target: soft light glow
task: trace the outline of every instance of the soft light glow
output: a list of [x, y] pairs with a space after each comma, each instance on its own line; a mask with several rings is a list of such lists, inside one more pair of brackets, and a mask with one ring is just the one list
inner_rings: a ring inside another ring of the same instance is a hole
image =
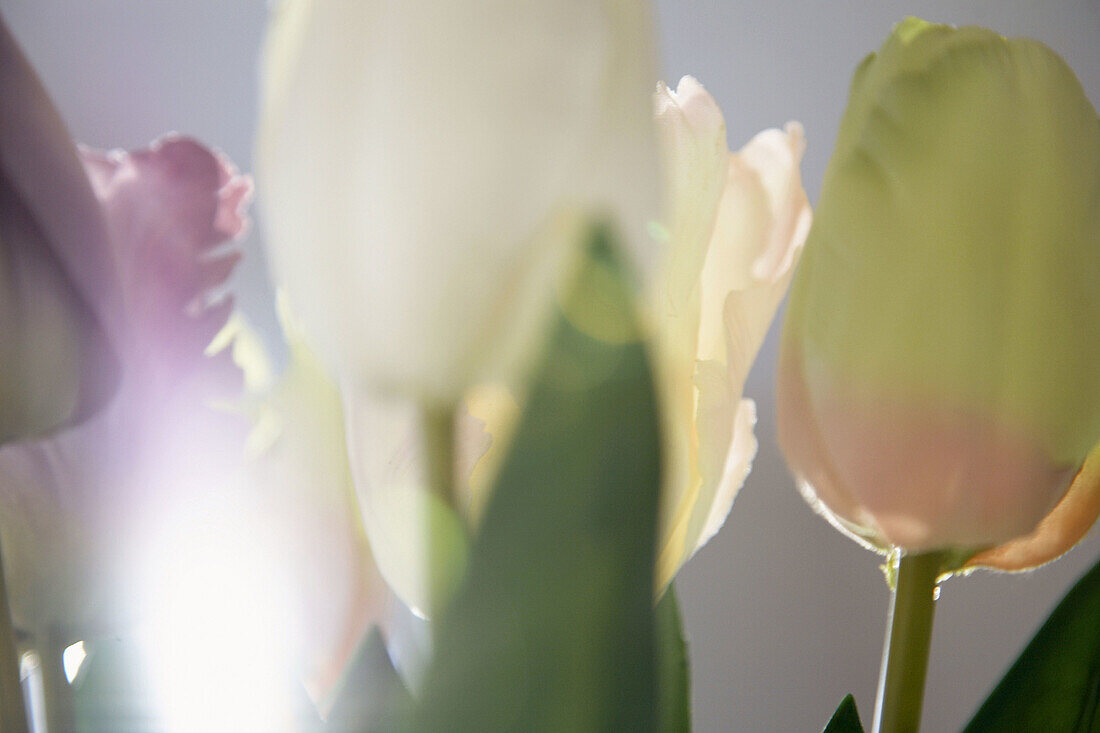
[[79, 641], [69, 646], [63, 651], [62, 658], [64, 671], [67, 679], [71, 684], [74, 681], [83, 663], [87, 656], [83, 641]]
[[232, 733], [292, 731], [293, 649], [298, 640], [285, 583], [274, 554], [266, 551], [260, 530], [250, 526], [247, 512], [199, 512], [178, 524], [175, 531], [161, 533], [148, 566], [148, 618], [154, 620], [143, 630], [142, 641], [155, 703], [167, 729], [173, 733]]

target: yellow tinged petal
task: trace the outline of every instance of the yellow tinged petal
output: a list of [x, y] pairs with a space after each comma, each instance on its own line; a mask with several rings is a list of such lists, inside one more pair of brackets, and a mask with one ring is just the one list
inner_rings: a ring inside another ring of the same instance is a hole
[[1100, 516], [1100, 443], [1090, 454], [1065, 495], [1049, 514], [1044, 517], [1032, 533], [980, 553], [966, 562], [966, 567], [984, 567], [1007, 571], [1027, 570], [1057, 559], [1083, 539]]
[[[725, 180], [702, 262], [695, 274], [692, 295], [677, 308], [659, 312], [657, 348], [665, 422], [666, 460], [657, 579], [660, 592], [678, 569], [720, 527], [751, 466], [756, 449], [754, 403], [741, 399], [744, 383], [790, 281], [809, 229], [811, 212], [798, 169], [805, 146], [801, 125], [791, 122], [782, 130], [772, 129], [759, 134], [726, 161]], [[674, 247], [691, 245], [673, 240]]]

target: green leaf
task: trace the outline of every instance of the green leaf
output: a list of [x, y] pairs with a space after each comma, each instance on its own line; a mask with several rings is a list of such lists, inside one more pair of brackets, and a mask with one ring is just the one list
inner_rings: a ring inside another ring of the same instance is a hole
[[324, 727], [325, 733], [371, 733], [398, 730], [408, 715], [412, 702], [403, 681], [394, 668], [380, 631], [374, 626], [360, 644], [352, 660], [337, 686], [331, 708]]
[[650, 370], [635, 318], [633, 294], [612, 251], [608, 231], [596, 230], [589, 255], [553, 329], [545, 357], [534, 376], [524, 412], [471, 551], [466, 579], [438, 624], [436, 651], [413, 727], [415, 731], [654, 731], [657, 726], [657, 687], [653, 593], [659, 461], [658, 419]]
[[966, 729], [966, 733], [981, 733], [986, 731], [1041, 730], [1047, 733], [1086, 733], [1100, 730], [1100, 562], [1075, 585], [1055, 609], [1015, 663], [978, 711]]
[[860, 721], [858, 710], [853, 696], [849, 694], [842, 701], [822, 733], [863, 733], [864, 730]]
[[690, 667], [679, 608], [674, 586], [670, 585], [656, 608], [660, 732], [665, 733], [685, 733], [691, 730], [690, 685]]

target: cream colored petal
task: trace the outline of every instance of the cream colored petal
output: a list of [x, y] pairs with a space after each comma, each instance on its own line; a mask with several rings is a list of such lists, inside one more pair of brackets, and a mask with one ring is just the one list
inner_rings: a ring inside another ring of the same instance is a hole
[[696, 380], [699, 391], [699, 415], [698, 419], [699, 451], [697, 486], [693, 493], [685, 497], [662, 539], [658, 560], [656, 586], [661, 593], [678, 571], [722, 526], [737, 494], [749, 472], [757, 449], [753, 428], [756, 420], [755, 403], [751, 400], [740, 400], [731, 393], [721, 365], [712, 362], [700, 365]]
[[[784, 278], [776, 305], [781, 299], [809, 230], [811, 213], [799, 170], [804, 144], [800, 125], [789, 122], [785, 132], [767, 130], [759, 134], [740, 151], [730, 157], [727, 179], [701, 277], [701, 306], [698, 355], [701, 359], [726, 359], [726, 300], [729, 293], [767, 286]], [[759, 338], [763, 338], [774, 312], [768, 313], [766, 308], [754, 308], [753, 312], [764, 326]], [[748, 356], [744, 378], [759, 346], [758, 342], [755, 347], [744, 349]], [[734, 332], [733, 342], [744, 344], [753, 340]], [[745, 316], [734, 316], [735, 323], [745, 324]]]
[[725, 181], [729, 154], [724, 116], [713, 98], [693, 77], [684, 76], [673, 93], [663, 82], [659, 84], [654, 99], [655, 114], [661, 146], [665, 199], [663, 216], [669, 238], [662, 268], [662, 307], [677, 317], [689, 309], [691, 295], [697, 285]]
[[754, 433], [756, 418], [756, 410], [754, 400], [742, 399], [736, 415], [732, 438], [723, 471], [700, 534], [691, 554], [696, 552], [713, 537], [724, 524], [736, 497], [751, 470], [758, 446]]
[[685, 553], [687, 522], [699, 483], [697, 436], [693, 426], [695, 407], [696, 342], [699, 326], [699, 278], [725, 181], [729, 155], [724, 118], [715, 101], [695, 79], [684, 76], [675, 92], [660, 83], [653, 101], [661, 146], [664, 188], [665, 249], [660, 273], [650, 300], [656, 333], [655, 364], [662, 407], [662, 429], [665, 444], [664, 475], [660, 507], [661, 527], [658, 577], [672, 577]]
[[801, 182], [800, 165], [805, 148], [804, 130], [799, 122], [787, 122], [782, 131], [773, 128], [756, 135], [738, 154], [745, 165], [757, 174], [766, 193], [775, 222], [764, 250], [753, 264], [752, 273], [756, 280], [775, 281], [793, 268], [796, 256], [808, 233], [810, 212], [807, 196]]
[[387, 399], [355, 388], [344, 391], [349, 454], [363, 521], [378, 568], [396, 594], [415, 612], [427, 617], [450, 597], [464, 573], [467, 553], [467, 532], [461, 518], [426, 488], [425, 466], [422, 459], [417, 411], [405, 401]]
[[696, 395], [696, 409], [693, 427], [696, 432], [698, 489], [691, 499], [684, 540], [688, 551], [694, 552], [707, 536], [706, 526], [715, 512], [725, 511], [719, 506], [728, 493], [737, 491], [727, 485], [732, 455], [741, 452], [746, 440], [751, 440], [755, 454], [755, 441], [750, 424], [747, 438], [734, 427], [744, 425], [746, 408], [742, 395], [745, 380], [773, 319], [777, 308], [787, 290], [792, 272], [788, 272], [779, 282], [761, 284], [744, 291], [729, 293], [724, 310], [724, 326], [728, 363], [712, 360], [698, 362], [695, 379]]
[[[723, 316], [726, 338], [726, 354], [728, 378], [733, 384], [744, 384], [753, 364], [770, 328], [778, 307], [785, 297], [795, 270], [789, 269], [776, 282], [765, 282], [743, 291], [730, 293], [726, 300]], [[794, 257], [798, 257], [801, 247], [795, 248]], [[809, 208], [805, 211], [808, 228]], [[800, 236], [805, 237], [805, 229]]]
[[[661, 193], [657, 134], [652, 116], [651, 97], [657, 72], [656, 44], [652, 4], [643, 0], [569, 0], [568, 6], [599, 6], [606, 43], [605, 63], [599, 83], [598, 115], [578, 150], [581, 168], [569, 186], [579, 186], [579, 195], [573, 194], [571, 203], [586, 214], [609, 218], [622, 240], [620, 244], [630, 263], [648, 283], [659, 268], [659, 252], [648, 227], [659, 214]], [[539, 0], [545, 5], [563, 4], [558, 0]], [[570, 60], [569, 70], [577, 70]]]
[[730, 293], [749, 289], [756, 284], [751, 268], [765, 248], [773, 221], [767, 196], [756, 173], [748, 168], [735, 155], [730, 157], [727, 181], [700, 280], [700, 311], [698, 325], [698, 344], [696, 356], [702, 360], [715, 360], [725, 363], [727, 334], [724, 325], [726, 301]]
[[[517, 331], [542, 326], [519, 301], [550, 298], [555, 275], [575, 241], [537, 236], [563, 207], [610, 215], [629, 236], [653, 216], [646, 204], [656, 183], [646, 159], [653, 157], [648, 103], [650, 75], [648, 13], [643, 2], [512, 2], [508, 0], [402, 3], [288, 1], [265, 54], [268, 79], [256, 161], [276, 277], [288, 288], [323, 357], [346, 379], [441, 402], [453, 402], [497, 360]], [[636, 235], [626, 237], [638, 253], [646, 248]]]
[[659, 514], [659, 534], [656, 575], [657, 587], [660, 592], [680, 568], [689, 544], [688, 527], [701, 483], [698, 461], [698, 436], [694, 423], [695, 391], [690, 374], [685, 375], [667, 371], [660, 372], [658, 387], [662, 408], [663, 456], [663, 472]]
[[684, 561], [720, 527], [756, 453], [750, 415], [751, 405], [741, 401], [744, 383], [790, 281], [808, 231], [811, 213], [798, 170], [804, 145], [800, 126], [791, 122], [784, 131], [769, 130], [759, 134], [739, 152], [729, 157], [723, 191], [696, 293], [689, 303], [698, 313], [696, 346], [684, 327], [692, 322], [690, 314], [684, 318], [664, 317], [658, 347], [664, 406], [667, 454], [658, 578], [662, 588]]

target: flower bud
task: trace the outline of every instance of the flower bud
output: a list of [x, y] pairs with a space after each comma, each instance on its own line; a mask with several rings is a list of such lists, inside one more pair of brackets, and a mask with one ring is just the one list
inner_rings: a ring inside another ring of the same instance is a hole
[[342, 381], [439, 404], [455, 404], [470, 384], [511, 372], [527, 360], [548, 318], [555, 284], [565, 273], [581, 238], [562, 234], [561, 221], [608, 215], [637, 247], [645, 247], [644, 226], [655, 210], [655, 159], [647, 100], [653, 65], [646, 4], [637, 0], [560, 0], [390, 3], [285, 1], [271, 22], [265, 56], [264, 97], [257, 162], [274, 271], [324, 361]]
[[[871, 54], [857, 69], [800, 271], [795, 280], [783, 334], [778, 379], [779, 437], [805, 494], [839, 526], [871, 545], [919, 552], [951, 548], [967, 555], [1036, 533], [1039, 544], [1016, 546], [1004, 569], [1033, 566], [1066, 552], [1087, 530], [1100, 510], [1096, 471], [1082, 470], [1100, 435], [1100, 123], [1073, 72], [1053, 51], [1032, 39], [1007, 39], [979, 27], [954, 28], [909, 18], [898, 25], [877, 54]], [[1056, 514], [1069, 523], [1064, 528], [1044, 526]], [[1050, 513], [1061, 502], [1074, 506], [1073, 512]]]

